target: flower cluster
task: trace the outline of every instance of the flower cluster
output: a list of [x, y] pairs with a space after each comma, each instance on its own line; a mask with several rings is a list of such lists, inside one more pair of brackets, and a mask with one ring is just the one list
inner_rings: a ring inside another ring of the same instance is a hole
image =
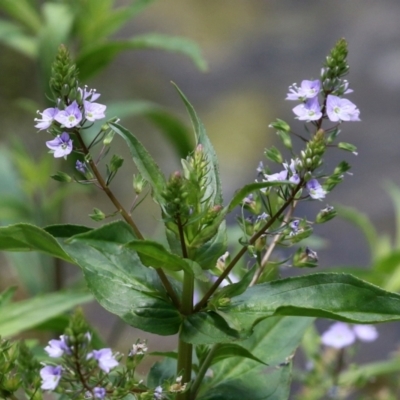
[[[352, 102], [347, 99], [344, 99], [331, 93], [324, 92], [324, 101], [321, 107], [318, 96], [321, 91], [322, 85], [320, 80], [316, 80], [312, 81], [308, 80], [303, 80], [299, 88], [295, 83], [289, 87], [289, 92], [286, 98], [288, 100], [298, 100], [303, 102], [292, 109], [297, 119], [308, 122], [313, 121], [318, 121], [326, 115], [331, 122], [352, 121], [359, 121], [359, 109]], [[348, 85], [347, 81], [344, 81], [345, 89], [343, 94], [351, 93], [352, 89], [348, 89]]]
[[[262, 174], [263, 178], [264, 176], [263, 182], [289, 181], [294, 184], [300, 184], [300, 177], [299, 173], [302, 166], [302, 162], [297, 158], [291, 160], [290, 164], [284, 162], [283, 165], [284, 169], [278, 173], [270, 174]], [[311, 179], [305, 184], [311, 198], [313, 199], [322, 200], [325, 196], [327, 192], [323, 188], [319, 183], [317, 179]], [[260, 167], [256, 170], [259, 171]]]
[[[52, 391], [56, 389], [59, 384], [64, 372], [74, 368], [83, 368], [79, 360], [78, 362], [80, 356], [74, 347], [69, 342], [67, 335], [62, 335], [59, 340], [50, 340], [48, 345], [44, 349], [50, 358], [56, 358], [65, 357], [64, 362], [62, 365], [46, 365], [40, 370], [40, 375], [42, 380], [41, 385], [41, 389]], [[119, 364], [112, 352], [110, 348], [105, 348], [98, 350], [93, 350], [85, 355], [84, 360], [88, 360], [92, 359], [96, 361], [98, 368], [107, 374]], [[92, 397], [98, 399], [104, 399], [107, 393], [106, 388], [96, 385], [91, 390], [86, 392], [87, 397]], [[87, 345], [91, 339], [91, 335], [86, 332], [84, 341]], [[65, 369], [63, 365], [69, 366]], [[89, 387], [86, 383], [86, 389]]]
[[85, 88], [78, 88], [78, 92], [77, 99], [72, 101], [68, 100], [67, 104], [64, 106], [62, 100], [58, 100], [58, 107], [48, 108], [41, 112], [38, 111], [42, 118], [35, 118], [36, 123], [35, 127], [41, 130], [46, 130], [53, 128], [52, 133], [56, 132], [56, 137], [52, 140], [46, 142], [46, 145], [55, 158], [65, 157], [73, 151], [73, 143], [70, 134], [76, 127], [82, 127], [87, 121], [92, 122], [105, 118], [105, 114], [106, 106], [95, 102], [100, 96], [94, 89], [88, 90], [86, 86]]
[[328, 330], [323, 333], [321, 337], [321, 341], [324, 345], [332, 347], [337, 349], [341, 349], [351, 345], [358, 339], [364, 342], [372, 342], [378, 338], [378, 333], [375, 327], [370, 325], [356, 325], [350, 326], [349, 324], [342, 322], [337, 322], [332, 324]]

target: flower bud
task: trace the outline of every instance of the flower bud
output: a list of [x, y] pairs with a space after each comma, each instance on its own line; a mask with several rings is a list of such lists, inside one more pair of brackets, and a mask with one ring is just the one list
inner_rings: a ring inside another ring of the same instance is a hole
[[106, 216], [100, 209], [96, 208], [94, 208], [92, 214], [89, 214], [89, 216], [92, 220], [97, 221], [105, 220]]
[[280, 119], [277, 119], [277, 120], [268, 126], [277, 130], [282, 131], [286, 133], [290, 133], [290, 126], [284, 121]]
[[316, 252], [307, 247], [300, 247], [296, 252], [293, 257], [293, 267], [302, 268], [312, 268], [317, 267], [318, 257]]
[[267, 158], [268, 158], [274, 162], [281, 164], [283, 163], [283, 158], [280, 152], [277, 148], [273, 146], [269, 149], [266, 149], [264, 154], [265, 154]]
[[57, 171], [57, 173], [53, 175], [49, 176], [53, 179], [60, 182], [69, 183], [73, 181], [73, 178], [67, 174], [63, 172], [59, 171]]
[[134, 173], [133, 178], [133, 187], [136, 194], [138, 195], [142, 192], [144, 188], [147, 184], [147, 181], [143, 178], [141, 174], [137, 174], [136, 176]]
[[315, 222], [318, 223], [323, 223], [328, 221], [335, 217], [337, 214], [336, 209], [335, 211], [334, 207], [328, 205], [317, 214]]
[[357, 151], [357, 147], [349, 143], [343, 142], [339, 142], [337, 146], [341, 149], [352, 152], [354, 155], [358, 155]]
[[[103, 145], [105, 146], [109, 146], [111, 143], [114, 137], [115, 133], [114, 131], [109, 131], [106, 135], [103, 140]], [[109, 128], [108, 125], [103, 125], [102, 130], [107, 130]], [[103, 129], [104, 128], [106, 129]]]
[[118, 171], [119, 168], [123, 165], [124, 159], [121, 157], [117, 155], [113, 155], [110, 161], [110, 166], [109, 168], [110, 172], [114, 173]]

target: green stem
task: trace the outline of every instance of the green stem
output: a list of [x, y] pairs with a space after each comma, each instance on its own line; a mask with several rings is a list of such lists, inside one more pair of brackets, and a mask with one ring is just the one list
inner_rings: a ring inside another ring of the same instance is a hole
[[[119, 201], [107, 185], [94, 162], [90, 156], [88, 161], [91, 168], [96, 178], [98, 183], [106, 194], [127, 223], [131, 226], [137, 238], [143, 240], [144, 238], [140, 231], [134, 222], [132, 218]], [[179, 300], [172, 286], [163, 270], [157, 267], [156, 271], [160, 279], [163, 284], [166, 291], [170, 297], [175, 306], [179, 308]], [[78, 130], [75, 130], [75, 134], [78, 140], [85, 155], [90, 155], [90, 153]]]
[[220, 346], [220, 344], [215, 344], [210, 350], [205, 359], [201, 365], [198, 373], [191, 388], [191, 395], [190, 400], [195, 400], [199, 389], [205, 375], [213, 359], [216, 352]]
[[261, 229], [250, 238], [248, 244], [242, 247], [240, 251], [236, 255], [220, 276], [214, 283], [197, 305], [193, 308], [195, 312], [199, 311], [207, 302], [209, 299], [218, 288], [224, 279], [228, 276], [230, 272], [236, 264], [247, 251], [248, 246], [254, 244], [257, 239], [264, 234], [267, 230], [278, 218], [293, 201], [298, 191], [303, 187], [304, 181], [305, 180], [301, 179], [297, 186], [293, 190], [291, 195], [280, 208]]
[[[192, 356], [193, 348], [192, 344], [187, 343], [180, 339], [179, 340], [178, 349], [178, 353], [177, 374], [182, 374], [182, 383], [188, 383], [188, 385], [191, 380], [192, 366]], [[189, 274], [188, 272], [184, 272], [183, 287], [182, 299], [181, 306], [181, 313], [187, 316], [193, 314], [193, 303], [194, 281], [193, 275]], [[190, 400], [190, 389], [186, 392], [177, 394], [176, 400]]]

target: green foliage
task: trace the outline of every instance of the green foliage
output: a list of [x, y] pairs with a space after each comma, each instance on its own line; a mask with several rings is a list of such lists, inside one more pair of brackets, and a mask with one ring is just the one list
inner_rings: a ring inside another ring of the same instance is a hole
[[71, 309], [79, 305], [87, 302], [93, 300], [93, 296], [89, 293], [78, 290], [70, 290], [36, 296], [30, 299], [8, 304], [4, 304], [2, 301], [5, 295], [4, 293], [0, 295], [0, 333], [3, 337], [12, 336], [24, 331], [35, 327], [50, 319]]

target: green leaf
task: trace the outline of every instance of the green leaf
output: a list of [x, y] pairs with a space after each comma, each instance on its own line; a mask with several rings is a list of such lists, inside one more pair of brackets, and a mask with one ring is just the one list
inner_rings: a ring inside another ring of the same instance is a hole
[[213, 269], [216, 265], [218, 258], [226, 252], [227, 246], [227, 239], [226, 224], [224, 220], [218, 227], [217, 234], [210, 240], [198, 248], [195, 248], [194, 251], [193, 259], [200, 265], [203, 270]]
[[279, 280], [254, 286], [238, 297], [234, 297], [226, 307], [221, 307], [222, 311], [233, 316], [241, 323], [243, 328], [248, 328], [265, 318], [275, 315], [310, 316], [328, 318], [349, 322], [360, 323], [375, 323], [400, 320], [400, 295], [389, 292], [347, 274], [320, 273], [316, 274]]
[[128, 243], [123, 247], [131, 249], [137, 252], [142, 263], [148, 267], [159, 268], [172, 271], [179, 271], [183, 270], [192, 274], [194, 274], [186, 260], [176, 255], [171, 253], [167, 250], [160, 243], [148, 240], [136, 240]]
[[36, 33], [40, 30], [42, 26], [42, 22], [40, 16], [33, 6], [29, 0], [17, 0], [19, 1], [11, 0], [0, 0], [0, 9], [7, 13], [9, 15], [16, 20], [20, 22], [24, 25], [34, 33]]
[[211, 366], [215, 364], [228, 358], [235, 357], [241, 357], [250, 359], [262, 364], [268, 365], [257, 357], [254, 356], [250, 351], [243, 347], [239, 345], [231, 343], [227, 343], [225, 344], [221, 344], [215, 352], [214, 357], [212, 361]]
[[228, 213], [232, 211], [236, 206], [240, 205], [245, 197], [251, 193], [263, 189], [276, 186], [282, 186], [283, 184], [296, 185], [292, 182], [288, 181], [275, 181], [271, 182], [257, 182], [246, 185], [235, 193], [227, 208]]
[[162, 205], [164, 201], [161, 195], [166, 185], [165, 178], [158, 166], [142, 144], [140, 143], [132, 133], [120, 125], [115, 123], [109, 123], [112, 130], [123, 138], [126, 142], [132, 155], [135, 164], [144, 179], [148, 181], [153, 190], [153, 197]]
[[290, 364], [271, 371], [267, 375], [266, 372], [256, 374], [230, 381], [226, 381], [222, 382], [198, 397], [199, 400], [241, 400], [246, 399], [269, 400], [289, 400], [292, 366]]
[[341, 206], [335, 206], [335, 208], [338, 212], [338, 215], [342, 218], [350, 222], [356, 226], [360, 228], [368, 242], [371, 253], [372, 258], [375, 259], [377, 254], [377, 246], [379, 242], [379, 238], [377, 233], [373, 225], [369, 219], [366, 214], [360, 212], [354, 208]]
[[239, 282], [228, 285], [224, 287], [219, 291], [216, 294], [213, 298], [215, 297], [219, 299], [222, 298], [231, 298], [239, 295], [245, 292], [248, 287], [250, 284], [255, 272], [255, 266], [247, 272]]
[[180, 339], [187, 343], [198, 344], [209, 344], [229, 342], [244, 338], [237, 330], [231, 328], [224, 318], [213, 312], [202, 312], [193, 314], [184, 319], [180, 335]]
[[348, 370], [341, 373], [339, 379], [339, 385], [351, 386], [355, 385], [361, 381], [367, 381], [373, 379], [380, 376], [392, 374], [396, 373], [397, 375], [400, 370], [400, 358], [394, 358], [394, 359], [370, 363], [362, 365], [357, 365], [357, 368], [352, 368]]
[[181, 54], [188, 57], [201, 71], [207, 70], [207, 65], [197, 44], [186, 38], [152, 33], [136, 36], [130, 39], [115, 41], [110, 41], [101, 43], [91, 46], [85, 50], [78, 56], [77, 63], [80, 73], [81, 80], [86, 80], [103, 69], [120, 53], [127, 50], [143, 50], [150, 49], [161, 50]]
[[2, 308], [0, 314], [0, 335], [4, 337], [14, 335], [43, 323], [49, 319], [67, 311], [76, 306], [93, 300], [93, 296], [89, 293], [80, 291], [74, 291], [69, 291], [52, 293], [36, 297], [10, 304]]
[[175, 379], [176, 375], [177, 364], [176, 360], [172, 358], [167, 357], [163, 360], [155, 363], [151, 368], [148, 375], [147, 380], [147, 385], [151, 388], [155, 388], [160, 385], [164, 384], [167, 381], [172, 381]]
[[0, 42], [8, 46], [30, 58], [36, 58], [37, 54], [37, 42], [36, 38], [28, 36], [23, 29], [19, 26], [11, 22], [7, 21], [0, 20]]
[[169, 110], [155, 103], [142, 100], [133, 100], [135, 101], [116, 102], [107, 105], [107, 112], [109, 116], [118, 116], [118, 118], [122, 118], [130, 116], [137, 117], [145, 117], [155, 126], [156, 126], [165, 137], [173, 146], [176, 151], [181, 158], [185, 158], [193, 150], [193, 145], [188, 127], [176, 116], [172, 114]]
[[75, 11], [75, 15], [77, 26], [79, 32], [78, 36], [81, 38], [83, 47], [88, 47], [94, 43], [102, 42], [111, 34], [115, 32], [123, 26], [127, 21], [131, 19], [140, 12], [155, 0], [129, 0], [131, 4], [113, 9], [114, 0], [87, 0], [83, 2], [80, 0], [70, 1], [71, 9]]
[[[148, 332], [156, 333], [162, 335], [171, 335], [178, 332], [181, 321], [181, 315], [168, 298], [155, 270], [145, 267], [141, 262], [136, 252], [124, 245], [136, 239], [129, 225], [122, 221], [118, 221], [103, 226], [99, 228], [67, 238], [59, 238], [60, 244], [82, 269], [88, 286], [99, 303], [107, 310], [119, 316], [130, 325]], [[51, 231], [55, 233], [56, 228]], [[73, 231], [72, 227], [68, 228]]]
[[252, 335], [239, 344], [244, 348], [269, 365], [274, 366], [285, 364], [282, 369], [268, 368], [250, 359], [237, 357], [225, 359], [212, 367], [213, 377], [205, 382], [200, 391], [199, 400], [254, 399], [282, 400], [288, 399], [290, 390], [290, 366], [286, 365], [290, 360], [306, 329], [313, 321], [309, 318], [285, 317], [274, 317], [262, 321], [256, 326]]
[[210, 163], [207, 175], [208, 188], [204, 197], [213, 199], [213, 204], [222, 204], [222, 191], [219, 172], [218, 160], [214, 149], [207, 135], [204, 125], [198, 117], [193, 107], [183, 93], [176, 84], [173, 83], [181, 98], [184, 103], [192, 122], [195, 133], [196, 143], [202, 145]]
[[73, 259], [66, 253], [54, 238], [44, 230], [33, 225], [21, 223], [4, 227], [0, 227], [0, 250], [7, 251], [15, 251], [19, 252], [24, 251], [39, 251], [44, 253], [64, 260], [71, 263], [74, 263]]
[[16, 291], [17, 287], [10, 287], [6, 289], [1, 293], [0, 294], [0, 309], [10, 303], [11, 300], [13, 296]]

